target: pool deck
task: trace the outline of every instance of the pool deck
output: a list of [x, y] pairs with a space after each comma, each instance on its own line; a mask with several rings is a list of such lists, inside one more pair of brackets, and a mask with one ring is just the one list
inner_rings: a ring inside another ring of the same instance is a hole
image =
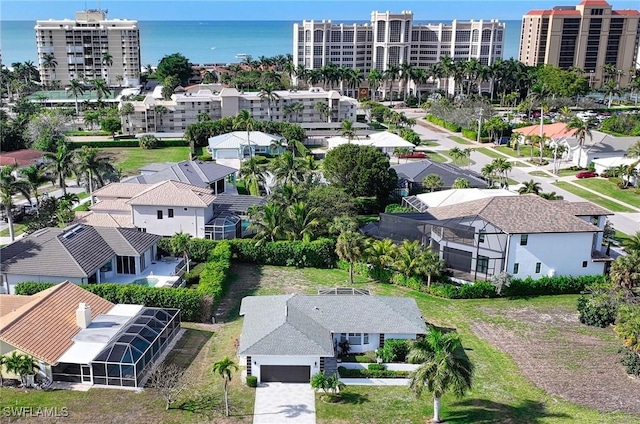
[[104, 283], [129, 284], [136, 280], [144, 278], [151, 278], [166, 277], [174, 275], [176, 266], [182, 261], [182, 258], [177, 258], [170, 262], [166, 262], [159, 260], [152, 262], [153, 263], [139, 275], [117, 275], [113, 277], [107, 277]]

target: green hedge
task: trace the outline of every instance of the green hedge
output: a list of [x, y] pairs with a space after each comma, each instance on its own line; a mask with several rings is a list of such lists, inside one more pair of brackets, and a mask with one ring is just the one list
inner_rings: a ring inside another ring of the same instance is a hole
[[246, 379], [246, 383], [248, 387], [256, 388], [258, 385], [258, 380], [256, 376], [247, 376]]
[[[97, 284], [93, 285], [79, 285], [83, 288], [113, 303], [134, 304], [139, 304], [150, 307], [169, 308], [181, 309], [182, 320], [195, 322], [209, 319], [210, 315], [203, 307], [203, 296], [194, 290], [182, 288], [153, 288], [132, 284], [125, 285], [115, 284]], [[52, 283], [23, 282], [16, 285], [16, 294], [31, 295], [51, 287]]]
[[434, 115], [428, 114], [425, 119], [428, 121], [445, 128], [453, 132], [460, 132], [462, 131], [462, 127], [458, 125], [444, 120]]
[[183, 277], [187, 286], [195, 285], [199, 283], [200, 276], [205, 267], [206, 263], [200, 263], [192, 267], [191, 267], [189, 272], [185, 273]]
[[340, 366], [338, 370], [340, 377], [345, 378], [406, 378], [410, 375], [410, 371], [402, 371], [380, 370], [358, 369], [348, 369], [344, 367]]
[[408, 340], [398, 339], [388, 339], [390, 340], [385, 340], [382, 348], [378, 350], [378, 354], [382, 359], [383, 361], [388, 363], [393, 362], [404, 362], [410, 350], [410, 343]]
[[201, 294], [212, 297], [213, 303], [212, 307], [215, 307], [219, 302], [226, 289], [227, 275], [230, 267], [231, 255], [231, 249], [228, 241], [220, 241], [211, 251], [209, 260], [205, 265], [200, 277], [200, 282], [195, 291]]
[[[472, 130], [468, 129], [462, 129], [461, 134], [465, 137], [471, 140], [476, 141], [478, 136], [477, 131]], [[491, 138], [481, 135], [480, 142], [483, 143], [487, 143], [491, 142]]]
[[[80, 148], [85, 145], [92, 147], [100, 148], [123, 147], [134, 147], [139, 148], [139, 139], [130, 140], [132, 139], [124, 139], [126, 140], [102, 141], [78, 142], [71, 142], [70, 145], [72, 149]], [[178, 147], [187, 146], [188, 142], [184, 140], [169, 139], [165, 140], [160, 139], [158, 142], [158, 148], [167, 147]]]

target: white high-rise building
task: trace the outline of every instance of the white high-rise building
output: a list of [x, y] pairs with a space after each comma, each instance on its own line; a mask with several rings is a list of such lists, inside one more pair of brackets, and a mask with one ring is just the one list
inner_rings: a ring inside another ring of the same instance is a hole
[[41, 81], [46, 85], [51, 85], [53, 81], [59, 81], [62, 86], [68, 85], [71, 79], [83, 80], [102, 79], [110, 86], [134, 86], [139, 84], [140, 67], [140, 47], [138, 23], [134, 20], [107, 19], [106, 11], [98, 10], [77, 11], [75, 20], [43, 20], [37, 21], [35, 29]]
[[[410, 62], [414, 67], [425, 69], [436, 63], [444, 56], [450, 57], [455, 61], [467, 61], [475, 58], [483, 65], [491, 65], [496, 59], [503, 58], [505, 25], [497, 20], [461, 21], [454, 20], [451, 24], [427, 24], [414, 22], [413, 11], [403, 11], [397, 13], [372, 11], [370, 23], [362, 24], [333, 23], [329, 20], [316, 21], [312, 20], [294, 24], [293, 33], [293, 59], [296, 66], [303, 65], [308, 70], [320, 69], [330, 63], [340, 66], [359, 70], [365, 80], [371, 68], [382, 72], [387, 70], [390, 64], [397, 65]], [[448, 84], [449, 90], [453, 89], [452, 84]], [[438, 81], [438, 86], [445, 81]]]

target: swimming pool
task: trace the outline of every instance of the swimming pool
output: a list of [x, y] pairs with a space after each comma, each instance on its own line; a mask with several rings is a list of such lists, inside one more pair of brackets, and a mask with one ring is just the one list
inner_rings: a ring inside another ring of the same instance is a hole
[[159, 280], [158, 278], [151, 278], [147, 277], [145, 278], [137, 279], [132, 282], [132, 284], [140, 285], [150, 287], [155, 287]]

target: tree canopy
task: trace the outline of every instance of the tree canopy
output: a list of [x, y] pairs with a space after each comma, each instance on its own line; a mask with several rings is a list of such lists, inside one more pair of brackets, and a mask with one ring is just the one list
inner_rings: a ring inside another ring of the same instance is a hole
[[325, 176], [329, 182], [345, 189], [348, 194], [355, 197], [375, 197], [379, 199], [386, 198], [397, 184], [397, 174], [390, 166], [389, 159], [385, 154], [373, 147], [345, 144], [333, 149], [327, 153], [323, 166]]
[[183, 84], [187, 83], [193, 72], [188, 59], [180, 53], [175, 53], [163, 57], [159, 63], [155, 73], [158, 79], [161, 81], [170, 76], [176, 77]]

